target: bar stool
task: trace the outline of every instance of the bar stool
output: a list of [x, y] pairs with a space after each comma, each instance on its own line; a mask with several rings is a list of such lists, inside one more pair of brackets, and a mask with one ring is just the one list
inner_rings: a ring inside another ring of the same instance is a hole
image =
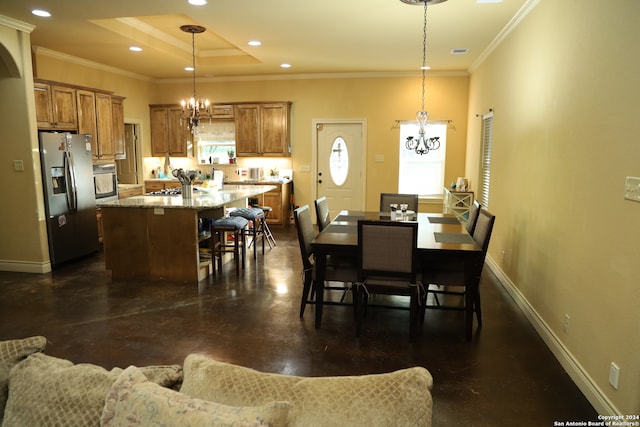
[[261, 209], [264, 214], [264, 234], [266, 238], [269, 245], [270, 249], [276, 245], [276, 241], [272, 234], [269, 226], [267, 222], [268, 217], [270, 212], [272, 212], [272, 207], [268, 206], [261, 206], [257, 204], [251, 204], [251, 207], [254, 208]]
[[[253, 222], [253, 227], [247, 228], [243, 234], [252, 236], [252, 239], [248, 246], [250, 246], [255, 243], [256, 239], [260, 236], [262, 243], [262, 253], [264, 256], [265, 246], [264, 232], [265, 218], [263, 210], [256, 208], [239, 208], [231, 211], [229, 215], [233, 218], [240, 217]], [[257, 249], [255, 244], [254, 247], [254, 259], [257, 259]]]
[[[245, 266], [245, 231], [248, 225], [248, 220], [241, 217], [224, 217], [211, 222], [211, 234], [210, 245], [212, 253], [214, 268], [217, 260], [218, 270], [222, 271], [222, 258], [225, 253], [233, 252], [237, 276], [240, 272], [240, 255], [241, 255], [243, 270]], [[232, 245], [227, 243], [225, 233], [232, 233], [234, 240]]]

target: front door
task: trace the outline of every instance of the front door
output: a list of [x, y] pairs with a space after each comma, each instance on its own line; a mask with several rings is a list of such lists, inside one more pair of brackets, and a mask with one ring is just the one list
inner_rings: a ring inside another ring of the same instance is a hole
[[326, 196], [330, 212], [330, 217], [334, 218], [341, 210], [364, 210], [365, 178], [364, 168], [365, 162], [363, 143], [364, 122], [349, 122], [317, 121], [315, 125], [316, 139], [317, 143], [316, 170], [317, 176], [316, 183], [316, 197]]

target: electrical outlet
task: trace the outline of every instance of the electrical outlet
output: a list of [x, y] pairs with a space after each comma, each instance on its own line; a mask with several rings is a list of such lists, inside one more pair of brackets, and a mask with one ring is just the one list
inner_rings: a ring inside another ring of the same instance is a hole
[[569, 332], [570, 316], [567, 314], [565, 314], [563, 326], [563, 332], [566, 334], [570, 333]]
[[13, 163], [14, 171], [24, 171], [24, 165], [23, 160], [13, 160]]
[[620, 369], [613, 361], [610, 366], [609, 378], [609, 382], [613, 388], [617, 390], [619, 381]]
[[625, 192], [624, 197], [625, 199], [640, 202], [640, 178], [632, 177], [626, 177], [625, 184]]

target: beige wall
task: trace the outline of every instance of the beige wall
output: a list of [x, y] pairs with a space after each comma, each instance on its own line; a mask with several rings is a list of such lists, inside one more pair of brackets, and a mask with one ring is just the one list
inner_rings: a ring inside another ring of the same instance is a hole
[[[50, 269], [44, 214], [37, 134], [35, 126], [35, 104], [33, 96], [33, 88], [29, 33], [15, 28], [3, 19], [0, 23], [0, 56], [2, 64], [0, 72], [0, 127], [2, 131], [0, 135], [0, 181], [3, 185], [3, 198], [0, 227], [0, 269], [37, 272], [44, 272]], [[13, 160], [23, 161], [24, 171], [14, 171]]]
[[[597, 384], [604, 404], [612, 405], [624, 414], [640, 414], [640, 301], [638, 249], [640, 230], [634, 222], [640, 218], [640, 203], [623, 200], [625, 176], [640, 176], [640, 129], [638, 101], [640, 85], [637, 24], [640, 20], [640, 3], [633, 0], [621, 0], [613, 7], [605, 2], [542, 1], [508, 38], [472, 75], [470, 85], [469, 128], [467, 174], [477, 178], [480, 122], [473, 114], [493, 108], [495, 112], [490, 209], [497, 217], [489, 255], [538, 316], [551, 341], [577, 363], [576, 372]], [[615, 390], [607, 383], [611, 361], [621, 367], [619, 389]], [[571, 317], [568, 335], [562, 331], [565, 313]]]

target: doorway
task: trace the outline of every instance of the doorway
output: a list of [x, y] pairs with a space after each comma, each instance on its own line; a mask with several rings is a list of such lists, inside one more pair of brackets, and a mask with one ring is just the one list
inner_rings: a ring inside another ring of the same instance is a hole
[[313, 150], [316, 181], [314, 198], [326, 196], [330, 211], [330, 217], [335, 217], [342, 209], [363, 211], [365, 206], [366, 148], [366, 123], [365, 119], [345, 120], [319, 120], [313, 120]]
[[125, 159], [116, 160], [117, 170], [118, 182], [122, 184], [138, 184], [138, 145], [140, 128], [140, 124], [130, 123], [125, 123]]

